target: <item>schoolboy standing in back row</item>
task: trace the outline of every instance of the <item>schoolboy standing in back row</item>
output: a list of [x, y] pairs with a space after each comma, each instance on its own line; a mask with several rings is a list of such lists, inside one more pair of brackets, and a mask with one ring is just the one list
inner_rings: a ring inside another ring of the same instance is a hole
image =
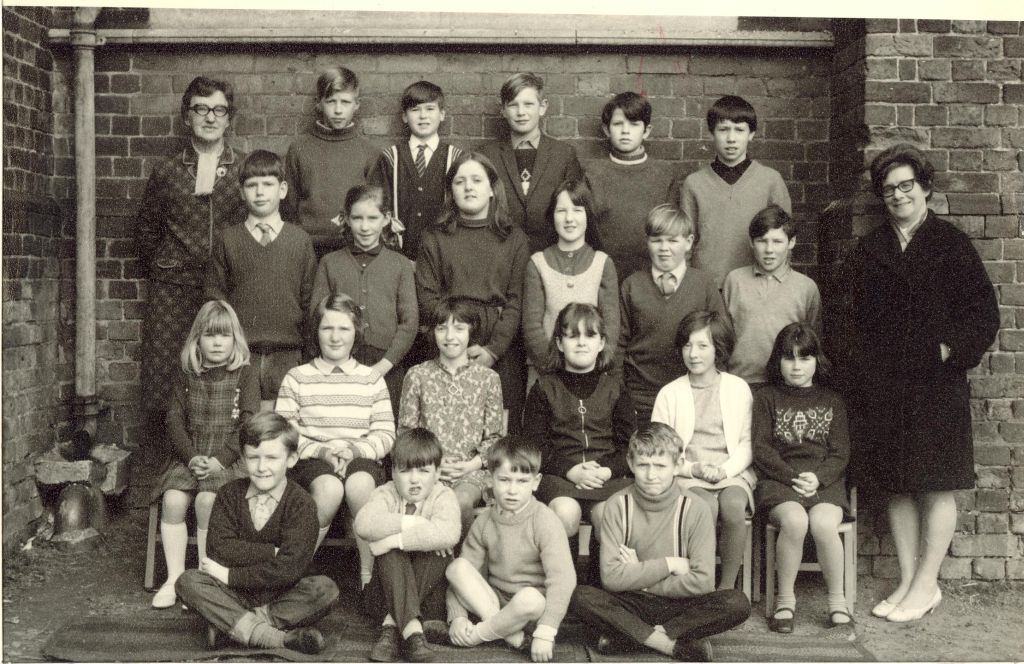
[[480, 151], [491, 160], [504, 184], [508, 197], [509, 211], [513, 220], [528, 236], [530, 253], [538, 252], [557, 242], [558, 238], [547, 214], [555, 189], [563, 182], [582, 173], [574, 148], [568, 144], [541, 133], [540, 122], [549, 107], [543, 95], [543, 79], [534, 73], [516, 73], [507, 79], [500, 89], [501, 112], [509, 126], [509, 138], [489, 142], [480, 147]]
[[409, 130], [409, 139], [391, 146], [381, 154], [370, 176], [371, 181], [380, 184], [391, 201], [392, 214], [404, 224], [402, 236], [401, 252], [411, 260], [416, 261], [421, 233], [434, 224], [441, 212], [445, 191], [445, 177], [454, 160], [461, 153], [460, 149], [441, 141], [438, 133], [441, 123], [445, 120], [444, 95], [440, 87], [428, 81], [419, 81], [408, 86], [401, 97], [402, 120]]
[[602, 112], [602, 127], [611, 147], [607, 159], [590, 161], [585, 168], [586, 177], [594, 196], [595, 227], [600, 246], [613, 260], [620, 284], [634, 272], [648, 266], [648, 250], [643, 230], [649, 211], [658, 205], [670, 202], [678, 185], [668, 164], [649, 160], [644, 145], [651, 132], [652, 107], [647, 99], [633, 92], [625, 92], [617, 95], [606, 104]]
[[753, 387], [767, 383], [767, 365], [777, 334], [790, 323], [806, 323], [819, 332], [821, 303], [819, 291], [814, 281], [790, 267], [790, 256], [796, 242], [796, 226], [791, 217], [778, 205], [770, 205], [756, 214], [749, 224], [749, 234], [754, 260], [753, 264], [735, 269], [726, 276], [722, 294], [736, 333], [736, 343], [728, 364], [729, 372], [741, 377]]
[[276, 153], [257, 149], [246, 158], [239, 175], [249, 215], [245, 223], [227, 227], [215, 243], [203, 295], [209, 300], [227, 300], [236, 310], [251, 352], [251, 364], [259, 373], [262, 410], [272, 410], [282, 380], [289, 370], [301, 363], [304, 343], [304, 320], [309, 307], [317, 263], [310, 237], [299, 227], [282, 221], [279, 208], [288, 193], [283, 164]]
[[716, 101], [707, 114], [707, 126], [712, 135], [716, 158], [711, 164], [686, 177], [681, 188], [679, 207], [697, 226], [692, 261], [693, 265], [710, 273], [719, 289], [730, 271], [749, 264], [747, 232], [749, 220], [759, 211], [770, 204], [777, 204], [791, 215], [792, 211], [789, 193], [779, 173], [773, 169], [749, 158], [746, 151], [757, 130], [757, 117], [754, 108], [741, 97], [728, 95]]
[[359, 81], [355, 73], [344, 67], [333, 67], [322, 72], [316, 82], [316, 121], [308, 133], [295, 139], [289, 147], [286, 157], [287, 177], [292, 189], [284, 214], [286, 218], [302, 227], [312, 238], [317, 260], [342, 246], [340, 221], [336, 221], [349, 189], [364, 182], [379, 153], [356, 125], [354, 117], [359, 108]]

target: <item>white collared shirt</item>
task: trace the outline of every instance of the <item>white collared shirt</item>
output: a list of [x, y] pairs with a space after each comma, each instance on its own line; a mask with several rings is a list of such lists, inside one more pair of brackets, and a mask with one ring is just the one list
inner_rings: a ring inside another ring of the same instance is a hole
[[513, 149], [524, 149], [528, 148], [537, 149], [539, 145], [541, 134], [540, 128], [539, 127], [529, 134], [531, 135], [524, 137], [518, 136], [513, 136], [511, 141]]
[[425, 163], [429, 165], [432, 156], [436, 151], [440, 142], [439, 136], [436, 133], [425, 141], [415, 136], [411, 136], [408, 142], [414, 164], [416, 157], [420, 145], [426, 145], [424, 152]]
[[257, 224], [264, 223], [270, 226], [271, 233], [270, 237], [271, 241], [275, 240], [281, 232], [284, 223], [278, 211], [272, 215], [265, 218], [257, 218], [250, 215], [245, 222], [245, 227], [257, 242], [262, 241], [263, 231], [257, 227]]
[[352, 374], [358, 364], [354, 358], [350, 357], [339, 365], [328, 361], [317, 355], [312, 361], [313, 366], [324, 375], [328, 375], [334, 372], [334, 368], [339, 368], [344, 374]]
[[[677, 290], [681, 284], [687, 268], [686, 262], [684, 261], [671, 272], [677, 281], [675, 285]], [[661, 282], [660, 279], [662, 275], [668, 273], [652, 266], [651, 273], [655, 283], [660, 286]]]

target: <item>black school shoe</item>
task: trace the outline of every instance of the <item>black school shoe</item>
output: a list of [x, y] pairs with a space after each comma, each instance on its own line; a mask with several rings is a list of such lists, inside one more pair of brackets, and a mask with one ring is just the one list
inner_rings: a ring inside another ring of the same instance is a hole
[[398, 661], [399, 655], [399, 635], [397, 627], [393, 625], [382, 626], [380, 634], [370, 652], [369, 657], [370, 661], [383, 662], [393, 662]]
[[321, 632], [316, 627], [302, 627], [286, 632], [284, 639], [284, 646], [289, 649], [306, 654], [312, 655], [319, 654], [323, 649], [325, 640]]
[[401, 649], [404, 660], [410, 662], [432, 662], [437, 661], [437, 654], [428, 644], [425, 637], [422, 633], [416, 633], [411, 635], [406, 639], [402, 643]]
[[445, 646], [450, 645], [450, 640], [448, 626], [443, 620], [424, 620], [422, 623], [423, 633], [428, 643], [432, 644]]
[[624, 635], [618, 634], [602, 634], [598, 636], [595, 648], [598, 654], [607, 656], [625, 653], [636, 650], [636, 644], [630, 639]]
[[688, 641], [677, 639], [673, 652], [673, 658], [678, 661], [689, 662], [712, 662], [712, 657], [711, 644], [704, 638]]

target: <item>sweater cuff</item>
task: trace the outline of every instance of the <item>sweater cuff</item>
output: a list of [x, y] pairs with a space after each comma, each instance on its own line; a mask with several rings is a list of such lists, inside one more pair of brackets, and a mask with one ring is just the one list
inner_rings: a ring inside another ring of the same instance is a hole
[[534, 638], [553, 642], [557, 635], [558, 629], [550, 625], [538, 624], [532, 636]]

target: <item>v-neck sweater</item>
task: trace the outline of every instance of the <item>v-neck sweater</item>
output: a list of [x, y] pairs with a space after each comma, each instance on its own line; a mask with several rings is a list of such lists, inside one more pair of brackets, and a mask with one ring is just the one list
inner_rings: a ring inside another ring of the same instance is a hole
[[302, 348], [304, 344], [303, 323], [309, 306], [317, 264], [311, 240], [307, 233], [293, 224], [285, 223], [276, 239], [268, 245], [261, 245], [243, 224], [227, 227], [216, 244], [206, 283], [205, 296], [209, 299], [225, 299], [234, 307], [251, 349], [268, 352], [272, 350]]
[[748, 232], [750, 221], [761, 210], [773, 202], [791, 214], [792, 206], [789, 194], [781, 175], [773, 169], [754, 160], [735, 184], [729, 184], [708, 165], [685, 178], [680, 198], [680, 208], [696, 225], [697, 240], [693, 250], [693, 265], [710, 272], [717, 287], [721, 288], [727, 273], [750, 263], [751, 253]]

